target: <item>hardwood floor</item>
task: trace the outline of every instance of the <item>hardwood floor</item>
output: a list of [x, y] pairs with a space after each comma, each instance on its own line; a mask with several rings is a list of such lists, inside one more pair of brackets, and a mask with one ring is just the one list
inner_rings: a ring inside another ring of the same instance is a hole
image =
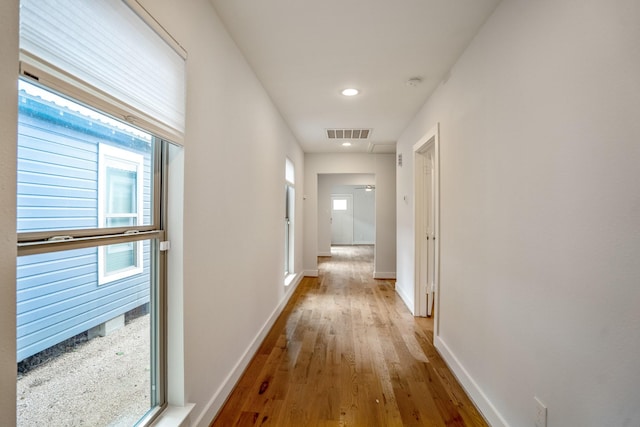
[[433, 323], [431, 319], [414, 318], [394, 290], [394, 281], [372, 279], [373, 248], [369, 246], [332, 247], [333, 257], [319, 257], [319, 278], [304, 278], [224, 406], [210, 426], [487, 426], [433, 347]]

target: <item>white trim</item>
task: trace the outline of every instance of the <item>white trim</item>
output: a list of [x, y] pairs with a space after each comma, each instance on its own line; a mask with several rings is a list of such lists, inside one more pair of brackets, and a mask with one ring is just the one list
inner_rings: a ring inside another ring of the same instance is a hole
[[229, 395], [233, 390], [240, 378], [258, 350], [260, 346], [293, 294], [303, 277], [301, 274], [297, 274], [296, 278], [288, 288], [286, 295], [274, 310], [253, 340], [230, 372], [224, 380], [222, 384], [216, 391], [192, 425], [197, 426], [206, 427], [215, 417], [226, 401]]
[[285, 277], [284, 284], [287, 287], [291, 285], [295, 281], [300, 281], [302, 276], [298, 274], [294, 273], [290, 273]]
[[[108, 166], [115, 165], [126, 170], [135, 171], [137, 178], [136, 198], [137, 202], [136, 211], [137, 225], [143, 225], [144, 169], [144, 157], [143, 155], [102, 143], [98, 146], [99, 159], [98, 157], [98, 228], [106, 227], [105, 223], [106, 171]], [[142, 240], [134, 243], [137, 247], [137, 255], [136, 266], [106, 276], [105, 267], [107, 246], [98, 246], [98, 286], [138, 274], [143, 273], [143, 249]]]
[[188, 422], [189, 416], [195, 407], [196, 404], [190, 403], [183, 406], [179, 406], [169, 405], [151, 425], [154, 427], [186, 427], [190, 425]]
[[434, 336], [434, 343], [435, 347], [442, 358], [458, 380], [465, 391], [469, 396], [488, 423], [493, 427], [509, 427], [509, 425], [469, 373], [440, 336]]
[[318, 277], [319, 275], [319, 270], [317, 269], [313, 270], [304, 270], [303, 275], [303, 276], [308, 277]]
[[404, 303], [411, 313], [411, 314], [415, 316], [415, 306], [414, 302], [404, 291], [402, 287], [398, 286], [397, 282], [395, 288], [396, 292]]
[[396, 277], [396, 272], [378, 272], [374, 271], [373, 274], [373, 278], [376, 279], [395, 279]]
[[330, 252], [319, 252], [318, 251], [317, 256], [327, 257], [331, 257], [332, 255], [333, 254], [329, 251]]
[[165, 313], [167, 321], [166, 326], [167, 371], [166, 376], [167, 391], [166, 395], [168, 404], [180, 407], [187, 404], [185, 381], [185, 338], [184, 315], [189, 309], [184, 303], [184, 204], [184, 148], [168, 143], [168, 157], [166, 191], [171, 197], [171, 202], [165, 205], [167, 215], [166, 238], [171, 241], [171, 250], [166, 252], [166, 306]]

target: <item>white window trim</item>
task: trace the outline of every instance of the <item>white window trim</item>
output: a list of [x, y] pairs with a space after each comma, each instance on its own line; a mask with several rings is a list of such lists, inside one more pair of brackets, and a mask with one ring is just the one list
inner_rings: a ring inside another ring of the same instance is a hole
[[[130, 151], [117, 148], [107, 144], [99, 144], [99, 149], [98, 168], [99, 172], [98, 179], [98, 228], [106, 227], [106, 222], [107, 216], [105, 215], [106, 201], [106, 172], [108, 166], [116, 166], [119, 168], [136, 172], [139, 178], [137, 181], [137, 217], [137, 225], [143, 225], [143, 198], [144, 156]], [[137, 255], [136, 266], [110, 274], [106, 274], [105, 267], [107, 246], [100, 246], [98, 249], [98, 285], [102, 285], [108, 283], [138, 274], [143, 273], [143, 250], [142, 241], [134, 242], [137, 246]]]

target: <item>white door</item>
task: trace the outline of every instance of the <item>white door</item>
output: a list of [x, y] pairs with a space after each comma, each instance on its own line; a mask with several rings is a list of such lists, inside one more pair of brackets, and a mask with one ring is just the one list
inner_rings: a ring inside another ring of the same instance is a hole
[[417, 236], [416, 247], [417, 251], [416, 256], [416, 276], [419, 292], [419, 316], [431, 316], [432, 312], [434, 291], [435, 242], [434, 211], [434, 186], [433, 149], [416, 155], [416, 228]]
[[416, 256], [415, 260], [416, 298], [416, 316], [431, 316], [433, 312], [436, 293], [438, 289], [438, 244], [437, 240], [438, 220], [438, 207], [437, 158], [436, 154], [437, 146], [437, 134], [423, 143], [414, 145], [415, 185], [415, 242]]
[[331, 226], [332, 234], [331, 245], [353, 245], [353, 196], [349, 194], [344, 195], [334, 194], [331, 197]]
[[434, 185], [435, 181], [434, 172], [434, 150], [432, 145], [425, 155], [425, 165], [424, 208], [424, 212], [425, 224], [424, 224], [426, 244], [426, 282], [427, 304], [427, 316], [431, 316], [434, 302], [435, 280], [435, 257], [436, 253], [435, 248], [435, 208], [435, 190]]

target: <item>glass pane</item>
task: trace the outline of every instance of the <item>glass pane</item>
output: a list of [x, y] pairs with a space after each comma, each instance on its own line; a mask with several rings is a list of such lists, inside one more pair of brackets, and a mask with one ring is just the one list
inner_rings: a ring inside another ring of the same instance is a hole
[[[99, 221], [107, 213], [135, 213], [140, 216], [137, 225], [149, 225], [153, 223], [153, 145], [155, 140], [151, 135], [89, 108], [27, 82], [19, 80], [19, 103], [17, 177], [17, 232], [81, 229], [105, 227], [105, 221]], [[101, 192], [109, 194], [99, 201]], [[109, 153], [118, 152], [117, 159]], [[139, 165], [130, 159], [140, 159]]]
[[107, 201], [106, 214], [121, 213], [136, 213], [137, 209], [137, 172], [108, 167], [106, 171], [107, 181]]
[[290, 273], [289, 272], [289, 259], [290, 255], [289, 248], [289, 241], [290, 237], [289, 236], [290, 230], [289, 220], [285, 218], [285, 234], [284, 239], [285, 243], [284, 256], [284, 272], [285, 276]]
[[345, 199], [334, 199], [333, 202], [333, 210], [340, 211], [346, 211], [347, 209], [347, 200]]
[[106, 254], [105, 271], [107, 275], [116, 271], [125, 270], [136, 266], [137, 262], [137, 242], [132, 242], [130, 243], [125, 243], [107, 246], [106, 249]]
[[296, 183], [295, 182], [295, 179], [294, 166], [292, 161], [288, 158], [286, 158], [285, 173], [285, 177], [286, 181], [292, 184]]
[[[156, 275], [157, 242], [148, 240], [141, 243], [144, 252], [142, 272], [110, 283], [106, 286], [99, 286], [97, 266], [99, 248], [95, 247], [19, 257], [17, 263], [17, 358], [18, 362], [17, 399], [18, 426], [72, 425], [83, 426], [131, 426], [158, 404], [157, 387], [157, 290]], [[114, 250], [127, 247], [128, 244], [110, 246]]]
[[292, 263], [293, 259], [293, 223], [294, 219], [295, 189], [291, 186], [286, 184], [285, 193], [285, 210], [286, 214], [285, 223], [285, 276], [293, 272], [293, 267]]

